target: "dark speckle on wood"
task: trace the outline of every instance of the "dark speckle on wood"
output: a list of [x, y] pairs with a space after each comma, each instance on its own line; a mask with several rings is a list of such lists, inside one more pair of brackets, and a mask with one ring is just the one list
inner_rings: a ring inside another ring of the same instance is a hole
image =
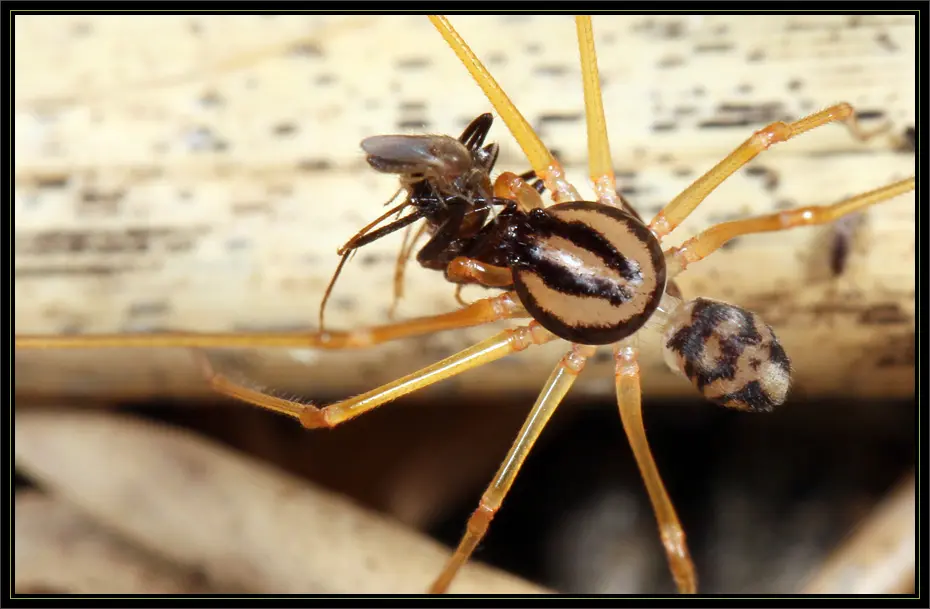
[[882, 118], [886, 115], [882, 110], [861, 110], [856, 112], [856, 116], [861, 120], [874, 120]]
[[326, 86], [330, 85], [336, 81], [337, 79], [336, 75], [329, 73], [323, 73], [318, 75], [313, 79], [313, 83], [318, 86]]
[[128, 313], [129, 317], [164, 315], [170, 311], [170, 307], [167, 301], [161, 300], [156, 301], [141, 301], [133, 303], [129, 308]]
[[755, 165], [751, 165], [744, 170], [749, 175], [755, 177], [760, 177], [763, 181], [763, 188], [768, 191], [773, 191], [777, 189], [779, 182], [779, 175], [775, 171], [763, 166]]
[[534, 68], [534, 73], [539, 76], [552, 77], [564, 76], [569, 72], [569, 68], [565, 65], [549, 64], [541, 65]]
[[898, 46], [890, 37], [887, 32], [882, 32], [877, 35], [875, 39], [877, 44], [884, 49], [890, 52], [894, 52], [900, 50]]
[[503, 53], [495, 52], [488, 55], [487, 63], [490, 65], [503, 65], [506, 61], [506, 57]]
[[866, 325], [886, 325], [905, 324], [911, 322], [911, 317], [906, 314], [897, 303], [891, 302], [874, 305], [862, 312], [859, 318], [859, 323]]
[[538, 125], [543, 126], [555, 123], [573, 123], [578, 122], [584, 119], [583, 113], [550, 113], [539, 115], [538, 120]]
[[62, 174], [58, 175], [47, 175], [36, 177], [36, 186], [40, 189], [59, 189], [67, 187], [70, 179], [67, 174]]
[[318, 43], [305, 42], [301, 42], [294, 45], [290, 48], [290, 53], [295, 56], [306, 57], [321, 57], [325, 55], [322, 48]]
[[900, 143], [897, 149], [900, 152], [907, 152], [912, 153], [916, 151], [916, 129], [913, 127], [907, 127], [904, 132]]
[[297, 127], [294, 123], [288, 122], [282, 122], [274, 125], [273, 129], [273, 133], [277, 136], [286, 136], [291, 135], [297, 132]]
[[71, 33], [75, 38], [84, 37], [88, 35], [93, 31], [93, 27], [91, 23], [87, 21], [82, 21], [73, 25]]
[[661, 69], [666, 69], [676, 67], [684, 64], [684, 60], [681, 56], [675, 55], [667, 56], [662, 58], [658, 61], [657, 66]]
[[698, 53], [721, 52], [725, 52], [733, 48], [732, 45], [723, 43], [704, 43], [695, 46], [694, 51]]
[[420, 119], [412, 119], [410, 120], [402, 120], [397, 122], [397, 129], [404, 131], [410, 130], [425, 131], [429, 129], [429, 124], [427, 121]]
[[431, 60], [427, 57], [412, 57], [400, 59], [395, 63], [396, 67], [401, 70], [413, 70], [425, 68], [431, 64]]
[[213, 108], [222, 106], [225, 100], [223, 98], [219, 93], [214, 90], [209, 90], [202, 94], [197, 100], [200, 105], [205, 108]]
[[324, 159], [304, 159], [299, 161], [297, 167], [301, 171], [311, 172], [318, 171], [324, 171], [332, 169], [332, 163]]

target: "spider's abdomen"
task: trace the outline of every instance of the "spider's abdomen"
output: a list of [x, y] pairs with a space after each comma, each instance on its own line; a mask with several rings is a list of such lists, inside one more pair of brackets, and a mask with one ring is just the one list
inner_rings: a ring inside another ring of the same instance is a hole
[[517, 237], [513, 257], [514, 286], [524, 306], [541, 325], [561, 338], [582, 344], [597, 345], [615, 342], [632, 334], [641, 327], [656, 310], [666, 282], [666, 268], [662, 251], [657, 240], [641, 222], [617, 208], [590, 202], [571, 202], [534, 210], [527, 217], [529, 230]]
[[664, 332], [663, 342], [666, 356], [671, 366], [680, 370], [708, 400], [730, 408], [752, 411], [769, 411], [785, 401], [790, 383], [791, 372], [790, 361], [771, 328], [754, 313], [730, 304], [703, 298], [699, 298], [683, 304], [674, 311]]

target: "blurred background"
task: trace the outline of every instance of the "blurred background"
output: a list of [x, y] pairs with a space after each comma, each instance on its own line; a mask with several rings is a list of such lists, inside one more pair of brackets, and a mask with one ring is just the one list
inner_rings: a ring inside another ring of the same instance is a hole
[[[337, 263], [335, 249], [378, 214], [397, 182], [367, 169], [357, 142], [378, 133], [457, 133], [489, 104], [423, 16], [15, 16], [15, 24], [15, 314], [17, 334], [314, 329], [320, 296]], [[642, 339], [645, 422], [660, 470], [685, 526], [704, 593], [781, 593], [798, 591], [843, 539], [914, 466], [914, 195], [909, 193], [841, 224], [742, 238], [680, 277], [684, 295], [722, 298], [760, 313], [781, 337], [797, 371], [790, 402], [770, 416], [730, 413], [705, 403], [662, 363], [656, 335]], [[594, 17], [607, 116], [620, 190], [646, 218], [768, 121], [791, 120], [842, 100], [854, 104], [866, 128], [887, 130], [863, 144], [834, 124], [768, 151], [723, 185], [668, 242], [673, 245], [713, 223], [802, 205], [827, 204], [914, 174], [915, 18], [908, 16], [611, 16]], [[528, 351], [415, 394], [330, 432], [305, 432], [288, 420], [213, 396], [182, 349], [19, 351], [15, 361], [17, 422], [42, 410], [121, 412], [192, 431], [345, 497], [451, 547], [564, 347], [557, 344]], [[617, 416], [609, 352], [594, 358], [533, 452], [476, 558], [562, 593], [672, 593], [673, 589], [648, 501]], [[581, 187], [587, 185], [584, 117], [574, 26], [569, 16], [456, 16], [453, 21]], [[483, 327], [350, 352], [269, 350], [228, 353], [230, 369], [285, 394], [326, 402], [379, 385], [486, 337], [499, 328]], [[398, 238], [379, 241], [356, 256], [336, 286], [327, 319], [334, 329], [387, 323]], [[34, 489], [101, 519], [80, 498], [109, 477], [105, 467], [63, 486], [63, 470], [37, 465], [29, 446], [17, 441], [18, 499]], [[453, 289], [436, 274], [411, 267], [398, 315], [404, 318], [453, 310]], [[57, 582], [41, 571], [17, 581], [21, 591], [108, 592], [107, 584]], [[501, 124], [490, 135], [502, 145], [500, 169], [524, 171], [527, 163]], [[224, 592], [208, 566], [201, 586]], [[68, 450], [97, 450], [76, 434]], [[31, 545], [17, 530], [17, 552]], [[162, 592], [143, 582], [137, 592]], [[102, 520], [113, 531], [129, 525]]]

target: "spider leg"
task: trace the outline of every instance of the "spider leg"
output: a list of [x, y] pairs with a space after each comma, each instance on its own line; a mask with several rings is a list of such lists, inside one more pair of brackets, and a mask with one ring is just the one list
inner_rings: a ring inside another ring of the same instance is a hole
[[536, 175], [542, 179], [556, 201], [576, 201], [581, 199], [576, 190], [565, 178], [564, 170], [542, 142], [530, 125], [464, 40], [444, 16], [429, 15], [430, 20], [481, 88], [516, 140], [523, 150]]
[[604, 112], [593, 32], [590, 16], [576, 16], [576, 27], [580, 54], [586, 113], [589, 167], [590, 174], [598, 200], [602, 204], [623, 208], [618, 195], [610, 152], [609, 141]]
[[670, 248], [665, 254], [669, 278], [683, 271], [690, 264], [706, 257], [730, 240], [745, 234], [786, 230], [794, 227], [830, 223], [841, 217], [869, 206], [892, 198], [915, 188], [915, 178], [911, 177], [874, 190], [848, 198], [831, 205], [821, 206], [808, 206], [771, 214], [745, 219], [721, 223], [711, 227], [677, 247]]
[[333, 427], [367, 412], [383, 404], [435, 383], [525, 349], [534, 344], [543, 344], [552, 340], [556, 337], [532, 321], [529, 325], [505, 330], [458, 353], [401, 378], [362, 394], [321, 408], [310, 404], [280, 398], [233, 381], [215, 370], [205, 352], [195, 349], [205, 377], [213, 389], [219, 393], [256, 406], [293, 417], [306, 428]]
[[16, 335], [15, 349], [64, 348], [120, 348], [143, 347], [178, 348], [270, 348], [279, 347], [333, 349], [362, 348], [394, 340], [440, 331], [475, 326], [496, 321], [527, 316], [514, 293], [507, 292], [479, 300], [462, 309], [434, 316], [423, 317], [392, 324], [348, 331], [336, 331], [320, 333], [284, 332], [274, 333], [204, 333], [170, 332], [147, 334], [51, 335]]
[[733, 152], [689, 186], [669, 203], [651, 222], [649, 226], [657, 237], [661, 239], [673, 231], [716, 187], [760, 153], [775, 144], [786, 141], [818, 127], [837, 121], [843, 121], [855, 138], [864, 141], [886, 129], [866, 133], [858, 124], [854, 109], [847, 103], [840, 103], [791, 123], [775, 122], [756, 132]]
[[527, 456], [553, 413], [566, 394], [584, 366], [586, 359], [594, 353], [595, 347], [573, 345], [572, 349], [561, 359], [544, 386], [511, 448], [468, 522], [466, 531], [458, 547], [430, 589], [431, 594], [440, 594], [445, 592], [459, 570], [463, 566], [487, 532], [490, 522], [502, 504]]
[[670, 498], [665, 488], [649, 447], [642, 418], [640, 376], [636, 350], [631, 347], [618, 346], [615, 350], [617, 400], [623, 426], [654, 509], [662, 541], [679, 593], [697, 593], [697, 578], [686, 542], [685, 535]]

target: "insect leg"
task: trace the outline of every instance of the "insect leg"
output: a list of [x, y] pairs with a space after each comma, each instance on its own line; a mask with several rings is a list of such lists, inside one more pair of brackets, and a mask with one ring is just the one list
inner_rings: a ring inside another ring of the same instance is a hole
[[404, 279], [406, 266], [418, 241], [426, 231], [428, 224], [424, 223], [418, 229], [410, 240], [410, 226], [405, 232], [404, 239], [395, 264], [393, 287], [393, 296], [388, 315], [390, 319], [394, 319], [397, 307], [403, 296], [404, 290]]
[[615, 350], [617, 397], [622, 423], [654, 509], [662, 542], [678, 589], [682, 593], [696, 593], [697, 587], [696, 574], [686, 542], [684, 533], [671, 500], [662, 481], [647, 441], [642, 417], [640, 377], [636, 351], [633, 347], [618, 346]]
[[886, 129], [866, 133], [858, 124], [854, 109], [847, 103], [840, 103], [791, 123], [775, 122], [756, 132], [728, 156], [689, 186], [666, 206], [652, 221], [649, 226], [658, 238], [662, 238], [674, 230], [716, 187], [760, 153], [775, 144], [786, 141], [818, 127], [837, 121], [844, 122], [855, 138], [864, 141]]
[[256, 406], [291, 416], [308, 428], [333, 427], [400, 397], [453, 376], [525, 349], [534, 344], [543, 344], [552, 340], [556, 337], [532, 321], [528, 326], [505, 330], [456, 354], [408, 375], [365, 393], [321, 408], [313, 405], [280, 398], [235, 382], [215, 371], [206, 353], [197, 351], [204, 375], [213, 389], [222, 394]]
[[463, 566], [486, 533], [491, 520], [500, 507], [528, 454], [551, 416], [583, 368], [586, 360], [596, 351], [594, 347], [573, 345], [573, 349], [565, 355], [549, 377], [511, 448], [468, 522], [466, 531], [457, 549], [431, 587], [429, 593], [440, 594], [445, 592], [459, 570]]
[[914, 189], [915, 185], [915, 178], [911, 177], [868, 192], [848, 198], [832, 205], [822, 206], [809, 206], [756, 217], [717, 224], [688, 240], [680, 246], [671, 248], [665, 253], [668, 269], [668, 278], [678, 274], [688, 265], [702, 259], [735, 237], [752, 233], [786, 230], [794, 227], [829, 223], [841, 217], [866, 207], [889, 199]]
[[398, 211], [409, 203], [405, 202], [399, 206], [389, 211], [363, 229], [336, 252], [342, 257], [324, 293], [320, 306], [318, 320], [321, 331], [325, 328], [324, 321], [325, 309], [335, 284], [345, 264], [356, 249], [373, 242], [402, 228], [408, 227], [419, 219], [423, 218], [426, 213], [422, 210], [416, 210], [408, 215], [372, 232], [367, 232], [370, 228], [388, 216]]

